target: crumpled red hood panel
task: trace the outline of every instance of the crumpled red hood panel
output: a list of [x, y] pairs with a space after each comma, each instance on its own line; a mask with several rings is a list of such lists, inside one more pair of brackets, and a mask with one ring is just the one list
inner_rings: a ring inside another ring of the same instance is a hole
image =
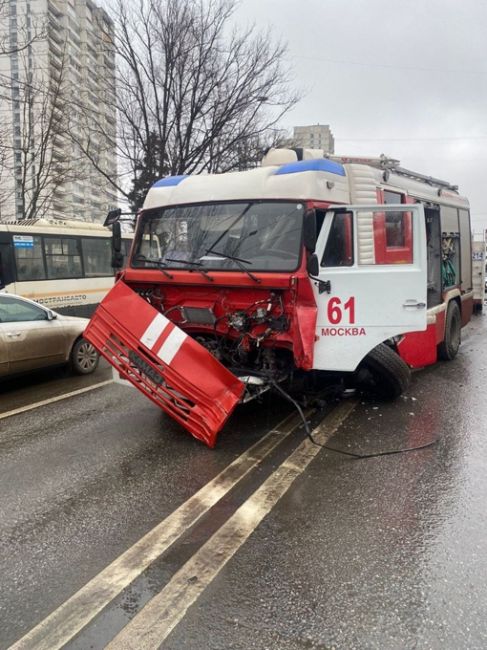
[[244, 390], [244, 384], [228, 370], [207, 350], [161, 314], [122, 281], [119, 281], [99, 305], [85, 331], [84, 335], [121, 375], [184, 427], [195, 437], [211, 447], [215, 446], [218, 433], [240, 400]]

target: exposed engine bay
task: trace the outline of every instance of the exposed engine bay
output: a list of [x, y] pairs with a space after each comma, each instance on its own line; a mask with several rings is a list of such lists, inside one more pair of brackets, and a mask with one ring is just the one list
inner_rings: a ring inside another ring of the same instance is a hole
[[[283, 292], [265, 290], [253, 292], [255, 300], [247, 306], [243, 303], [243, 294], [237, 291], [217, 290], [208, 302], [202, 300], [201, 294], [192, 296], [180, 292], [164, 292], [159, 285], [154, 287], [134, 288], [136, 292], [167, 318], [209, 351], [213, 356], [245, 384], [246, 391], [242, 401], [247, 402], [261, 395], [277, 383], [289, 383], [295, 368], [290, 334], [291, 320], [287, 312]], [[245, 294], [248, 303], [248, 290]]]

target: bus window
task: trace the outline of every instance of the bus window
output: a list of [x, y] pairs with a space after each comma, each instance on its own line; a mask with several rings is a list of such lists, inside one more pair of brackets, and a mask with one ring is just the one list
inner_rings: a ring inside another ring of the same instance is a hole
[[82, 238], [82, 249], [85, 277], [109, 276], [113, 274], [111, 263], [111, 240], [98, 238]]
[[15, 278], [13, 262], [11, 252], [10, 243], [0, 241], [0, 290], [15, 282]]
[[45, 237], [45, 248], [48, 278], [53, 279], [82, 277], [82, 273], [80, 249], [80, 240], [73, 238], [61, 238]]
[[33, 235], [30, 239], [29, 246], [26, 245], [26, 242], [16, 242], [14, 237], [14, 247], [17, 272], [17, 281], [46, 280], [46, 272], [42, 249], [42, 237]]

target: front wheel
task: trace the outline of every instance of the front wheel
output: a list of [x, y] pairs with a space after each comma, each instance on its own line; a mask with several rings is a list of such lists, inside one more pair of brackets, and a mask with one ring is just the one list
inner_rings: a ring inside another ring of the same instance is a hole
[[75, 374], [84, 375], [94, 372], [98, 365], [99, 361], [99, 355], [93, 345], [81, 337], [74, 344], [71, 352], [70, 361], [71, 368]]
[[460, 309], [457, 302], [453, 300], [449, 304], [447, 312], [445, 327], [445, 338], [438, 346], [438, 357], [443, 360], [452, 360], [457, 356], [461, 341], [461, 316]]
[[408, 387], [410, 382], [411, 374], [409, 367], [395, 351], [385, 344], [380, 344], [372, 349], [360, 364], [356, 372], [356, 382], [357, 388], [366, 394], [378, 399], [385, 400], [393, 400], [402, 394]]

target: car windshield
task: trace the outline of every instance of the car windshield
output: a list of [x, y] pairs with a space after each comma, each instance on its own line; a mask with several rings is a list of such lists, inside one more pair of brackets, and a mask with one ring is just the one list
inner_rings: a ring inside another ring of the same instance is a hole
[[156, 265], [166, 268], [185, 268], [224, 270], [242, 270], [243, 266], [250, 271], [291, 271], [296, 269], [299, 263], [304, 204], [295, 202], [259, 202], [225, 203], [170, 207], [147, 212], [143, 217], [131, 265], [138, 267], [150, 267]]

